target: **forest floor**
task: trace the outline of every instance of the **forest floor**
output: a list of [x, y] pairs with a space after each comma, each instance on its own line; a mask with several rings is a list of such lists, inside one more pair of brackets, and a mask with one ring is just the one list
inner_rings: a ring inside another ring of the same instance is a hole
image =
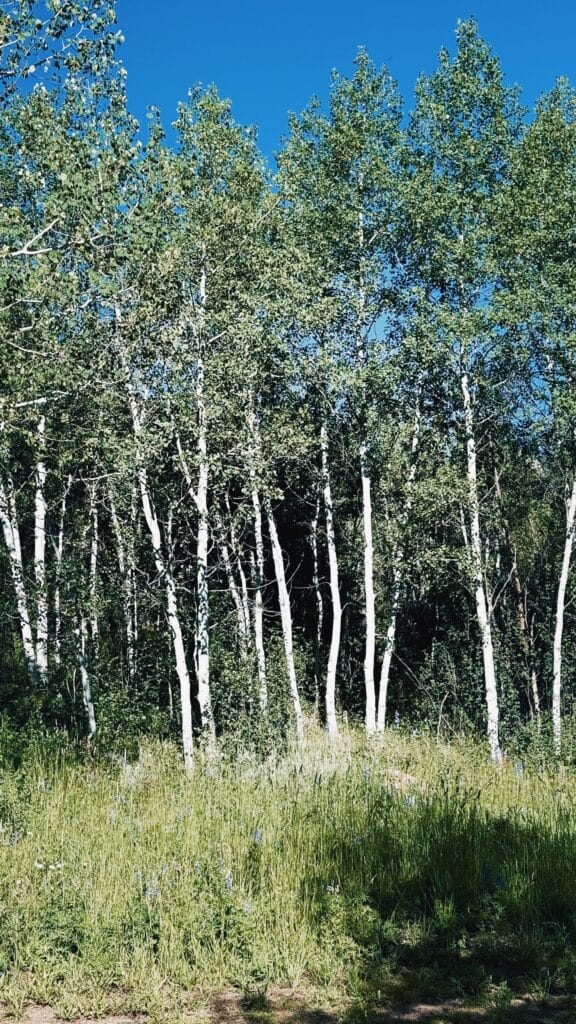
[[[499, 997], [483, 1006], [459, 999], [407, 1003], [396, 1006], [393, 1010], [383, 1007], [374, 1007], [359, 1014], [355, 1009], [332, 1011], [314, 1006], [304, 992], [277, 987], [255, 1002], [248, 1000], [239, 992], [232, 989], [221, 992], [200, 1006], [193, 996], [176, 1017], [171, 1011], [164, 1018], [172, 1024], [275, 1024], [359, 1024], [360, 1020], [368, 1024], [575, 1024], [576, 1008], [571, 997], [552, 996], [539, 1000], [529, 995], [513, 997], [505, 1002]], [[50, 1006], [31, 1005], [24, 1007], [17, 1014], [0, 1005], [0, 1024], [9, 1024], [16, 1019], [21, 1024], [59, 1024], [62, 1019]], [[108, 1013], [96, 1017], [82, 1016], [68, 1020], [68, 1024], [147, 1024], [161, 1020], [162, 1016], [139, 1013]]]
[[553, 761], [540, 746], [510, 753], [500, 770], [489, 762], [484, 744], [464, 738], [450, 742], [390, 730], [381, 741], [369, 742], [350, 730], [336, 746], [313, 734], [304, 747], [264, 759], [236, 751], [208, 761], [198, 758], [193, 779], [184, 776], [176, 747], [145, 743], [136, 761], [37, 755], [0, 771], [0, 1019], [49, 1024], [59, 1020], [121, 1024], [396, 1024], [407, 1022], [477, 1024], [576, 1024], [576, 770]]

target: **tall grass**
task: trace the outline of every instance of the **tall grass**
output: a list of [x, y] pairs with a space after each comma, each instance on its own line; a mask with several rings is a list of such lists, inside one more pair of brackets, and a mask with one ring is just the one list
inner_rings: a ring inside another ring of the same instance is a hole
[[363, 1001], [396, 996], [479, 994], [498, 982], [541, 991], [555, 986], [572, 992], [576, 976], [576, 777], [556, 770], [543, 771], [510, 761], [499, 771], [487, 762], [484, 748], [463, 740], [448, 745], [391, 731], [370, 745], [351, 732], [336, 746], [312, 734], [301, 751], [262, 763], [247, 756], [199, 763], [192, 781], [183, 776], [177, 751], [169, 746], [144, 745], [136, 764], [76, 764], [35, 757], [15, 772], [5, 772], [0, 787], [0, 999], [18, 1009], [27, 1000], [53, 1003], [61, 1013], [99, 1012], [112, 1002], [131, 1010], [152, 1010], [162, 1004], [176, 1005], [186, 991], [205, 992], [233, 984], [252, 994], [278, 982], [308, 988], [321, 1001]]

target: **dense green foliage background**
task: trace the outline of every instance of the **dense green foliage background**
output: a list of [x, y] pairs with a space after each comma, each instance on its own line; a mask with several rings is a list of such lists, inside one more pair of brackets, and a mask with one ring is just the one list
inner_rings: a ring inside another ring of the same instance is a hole
[[[253, 132], [237, 125], [216, 90], [193, 90], [179, 109], [174, 147], [165, 142], [159, 112], [151, 111], [145, 146], [126, 107], [113, 4], [55, 0], [39, 5], [9, 1], [0, 16], [0, 510], [0, 703], [7, 735], [49, 733], [127, 750], [139, 735], [178, 736], [181, 726], [174, 648], [176, 614], [194, 700], [199, 656], [209, 653], [209, 705], [193, 705], [195, 729], [234, 734], [266, 749], [291, 732], [296, 704], [281, 622], [271, 530], [277, 527], [289, 592], [297, 686], [306, 714], [322, 713], [333, 604], [329, 581], [326, 485], [329, 478], [342, 613], [335, 698], [339, 716], [364, 717], [368, 675], [379, 672], [387, 648], [392, 658], [386, 719], [461, 731], [486, 728], [484, 645], [476, 610], [483, 592], [493, 644], [501, 728], [505, 738], [548, 715], [552, 700], [554, 634], [562, 640], [562, 713], [571, 713], [575, 692], [576, 637], [569, 567], [574, 528], [569, 515], [576, 465], [574, 414], [576, 137], [574, 93], [564, 80], [528, 114], [472, 21], [458, 25], [456, 54], [441, 52], [437, 72], [417, 82], [415, 108], [405, 117], [395, 83], [361, 51], [351, 80], [335, 74], [327, 113], [315, 102], [292, 123], [274, 175], [264, 166]], [[369, 603], [366, 570], [366, 480], [370, 486], [376, 652], [366, 656]], [[262, 601], [267, 706], [255, 628]], [[255, 497], [261, 508], [264, 543], [259, 567]], [[143, 503], [147, 493], [157, 530], [156, 542]], [[205, 556], [200, 541], [203, 525], [210, 536]], [[171, 585], [178, 613], [165, 604]], [[472, 488], [470, 455], [473, 442], [476, 478]]]

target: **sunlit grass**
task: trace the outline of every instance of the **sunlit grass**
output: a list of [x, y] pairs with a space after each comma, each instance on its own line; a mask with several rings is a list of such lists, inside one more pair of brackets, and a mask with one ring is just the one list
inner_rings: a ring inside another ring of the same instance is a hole
[[263, 763], [249, 756], [200, 762], [191, 781], [184, 776], [175, 748], [145, 744], [137, 764], [56, 764], [35, 757], [15, 773], [5, 772], [0, 790], [0, 999], [18, 1009], [28, 999], [53, 1003], [62, 1013], [100, 1012], [112, 1002], [137, 1011], [179, 1002], [186, 991], [206, 992], [233, 985], [253, 994], [279, 983], [309, 988], [318, 998], [369, 1003], [376, 998], [487, 993], [494, 985], [572, 990], [576, 973], [576, 776], [553, 768], [546, 771], [509, 759], [500, 771], [488, 763], [484, 746], [464, 740], [446, 744], [392, 730], [368, 745], [359, 733], [348, 732], [335, 747], [312, 729], [304, 749]]

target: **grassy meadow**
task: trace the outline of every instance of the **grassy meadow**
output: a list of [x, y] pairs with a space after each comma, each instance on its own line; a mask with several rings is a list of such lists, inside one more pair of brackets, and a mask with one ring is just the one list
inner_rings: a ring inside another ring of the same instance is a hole
[[30, 753], [18, 769], [3, 769], [0, 787], [0, 1002], [18, 1015], [27, 1002], [51, 1004], [63, 1017], [114, 1009], [176, 1015], [190, 998], [199, 1001], [232, 986], [256, 1002], [274, 985], [291, 986], [309, 994], [310, 1005], [360, 1013], [408, 999], [462, 997], [504, 1005], [514, 992], [571, 994], [576, 988], [576, 774], [530, 756], [508, 758], [500, 771], [487, 761], [485, 747], [472, 741], [437, 742], [436, 737], [411, 737], [393, 729], [370, 744], [351, 730], [334, 746], [312, 729], [301, 749], [266, 760], [231, 752], [209, 762], [198, 759], [194, 778], [185, 778], [175, 747], [145, 744], [136, 762], [84, 760]]

